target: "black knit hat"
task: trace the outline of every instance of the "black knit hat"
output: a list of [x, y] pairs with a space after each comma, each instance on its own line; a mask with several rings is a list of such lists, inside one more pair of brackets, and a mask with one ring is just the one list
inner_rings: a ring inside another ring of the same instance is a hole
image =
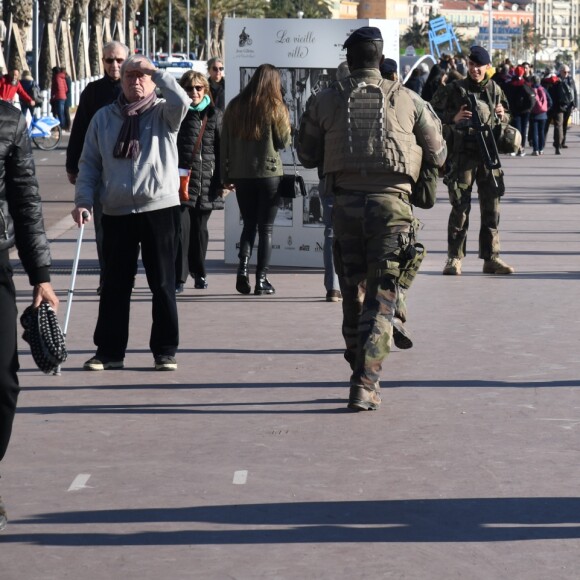
[[398, 66], [395, 60], [389, 58], [385, 58], [383, 62], [380, 66], [380, 71], [381, 75], [386, 75], [392, 73], [397, 73]]
[[483, 66], [484, 65], [490, 64], [491, 60], [489, 54], [486, 49], [480, 46], [475, 45], [470, 48], [470, 53], [468, 59], [477, 65]]
[[347, 49], [352, 46], [359, 43], [364, 42], [379, 41], [383, 41], [382, 35], [380, 29], [376, 27], [366, 26], [359, 28], [352, 32], [343, 45], [343, 49]]
[[38, 308], [30, 306], [24, 311], [20, 319], [24, 331], [22, 338], [29, 343], [34, 361], [40, 370], [47, 374], [53, 373], [67, 358], [67, 354], [64, 336], [61, 329], [55, 312], [47, 302], [42, 302]]

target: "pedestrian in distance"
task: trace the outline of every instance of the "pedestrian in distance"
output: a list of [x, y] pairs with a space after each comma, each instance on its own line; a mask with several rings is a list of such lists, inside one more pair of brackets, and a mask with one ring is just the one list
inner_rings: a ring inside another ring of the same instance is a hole
[[225, 109], [225, 89], [224, 66], [223, 60], [222, 60], [217, 57], [212, 57], [207, 62], [208, 76], [211, 94], [215, 107], [224, 111]]
[[68, 90], [65, 72], [61, 67], [53, 67], [52, 71], [51, 92], [50, 101], [52, 108], [52, 115], [58, 119], [63, 130], [64, 130], [66, 123], [65, 112], [65, 108]]
[[[0, 102], [0, 217], [0, 305], [0, 461], [4, 458], [10, 441], [20, 387], [17, 374], [19, 367], [17, 352], [17, 317], [16, 296], [9, 256], [10, 249], [15, 245], [20, 259], [33, 289], [32, 306], [37, 307], [45, 301], [56, 311], [59, 301], [51, 285], [49, 271], [51, 263], [50, 249], [44, 227], [41, 203], [35, 171], [35, 166], [25, 119], [16, 108], [5, 102]], [[7, 517], [5, 506], [0, 497], [0, 531], [6, 527]]]
[[548, 112], [548, 122], [545, 129], [546, 141], [550, 123], [554, 126], [553, 135], [553, 142], [554, 150], [556, 155], [561, 155], [561, 149], [566, 148], [565, 137], [564, 119], [570, 116], [574, 103], [574, 94], [570, 85], [564, 81], [562, 75], [558, 75], [553, 72], [545, 77], [542, 83], [547, 90], [552, 100], [552, 105]]
[[[12, 69], [7, 74], [0, 76], [0, 100], [6, 101], [14, 105], [17, 95], [21, 104], [24, 103], [31, 107], [35, 107], [35, 102], [25, 90], [20, 82], [20, 70], [16, 69]], [[25, 114], [24, 109], [23, 112]]]
[[[191, 100], [170, 73], [158, 69], [143, 55], [133, 55], [123, 62], [121, 69], [122, 92], [116, 102], [97, 111], [89, 125], [79, 165], [73, 219], [80, 226], [85, 219], [82, 212], [92, 210], [95, 194], [100, 195], [102, 204], [103, 249], [105, 260], [104, 279], [94, 337], [97, 353], [83, 365], [85, 370], [97, 371], [123, 368], [129, 333], [129, 315], [135, 265], [140, 247], [148, 283], [152, 293], [152, 325], [149, 344], [154, 360], [154, 369], [161, 371], [174, 370], [178, 367], [175, 357], [179, 340], [178, 317], [175, 295], [175, 253], [179, 230], [179, 182], [176, 137]], [[166, 98], [158, 98], [155, 90], [157, 86]]]
[[229, 103], [224, 115], [221, 145], [222, 178], [225, 183], [234, 185], [243, 223], [243, 227], [240, 239], [239, 262], [236, 281], [236, 290], [242, 294], [251, 294], [248, 266], [257, 233], [258, 243], [255, 295], [270, 295], [276, 292], [267, 277], [271, 258], [273, 227], [280, 199], [278, 188], [284, 170], [279, 152], [290, 144], [291, 130], [288, 111], [283, 100], [279, 71], [273, 65], [263, 64], [258, 67], [246, 87]]
[[530, 115], [536, 100], [534, 91], [525, 78], [525, 70], [523, 66], [519, 65], [514, 68], [514, 74], [508, 83], [506, 83], [503, 90], [508, 102], [511, 115], [510, 123], [519, 131], [522, 136], [522, 145], [519, 151], [512, 153], [512, 157], [516, 155], [520, 157], [525, 156], [525, 152], [524, 141], [528, 134], [528, 127]]
[[533, 149], [532, 156], [539, 156], [544, 154], [545, 140], [545, 126], [547, 122], [548, 112], [552, 105], [551, 97], [544, 87], [541, 86], [539, 77], [536, 75], [532, 75], [532, 87], [535, 92], [536, 101], [530, 117], [531, 121], [532, 145]]
[[191, 101], [186, 115], [181, 124], [177, 138], [177, 144], [179, 159], [181, 215], [181, 231], [176, 258], [176, 293], [182, 293], [189, 273], [194, 280], [194, 287], [199, 290], [208, 288], [206, 267], [205, 262], [209, 239], [208, 222], [213, 210], [223, 210], [225, 205], [224, 190], [220, 175], [220, 139], [223, 116], [223, 112], [214, 106], [211, 97], [207, 78], [199, 72], [187, 71], [181, 78], [179, 83], [190, 97]]
[[28, 112], [32, 118], [34, 115], [34, 109], [41, 106], [43, 101], [40, 88], [30, 72], [27, 70], [22, 72], [22, 76], [20, 82], [23, 88], [34, 102], [34, 105], [30, 105], [23, 100], [20, 102], [22, 112], [25, 117]]
[[384, 59], [380, 66], [380, 72], [382, 77], [389, 80], [394, 81], [400, 80], [398, 78], [398, 67], [397, 62], [393, 59], [388, 58], [384, 58]]
[[[68, 181], [74, 185], [79, 172], [79, 162], [89, 124], [96, 112], [101, 108], [109, 105], [116, 101], [121, 93], [120, 71], [122, 63], [126, 60], [129, 54], [129, 48], [116, 40], [103, 45], [102, 60], [104, 71], [104, 76], [97, 80], [89, 83], [81, 93], [78, 106], [74, 117], [66, 153], [66, 169]], [[96, 293], [100, 293], [102, 286], [104, 267], [104, 260], [102, 246], [102, 230], [101, 226], [102, 210], [100, 196], [96, 195], [93, 201], [93, 212], [92, 219], [94, 224], [98, 258], [100, 271], [99, 284]]]
[[448, 240], [447, 259], [443, 271], [444, 275], [461, 275], [462, 261], [465, 256], [473, 184], [477, 184], [481, 219], [479, 238], [479, 258], [484, 260], [483, 273], [504, 275], [514, 273], [514, 268], [500, 259], [500, 241], [499, 237], [500, 199], [505, 190], [502, 169], [488, 169], [475, 135], [471, 120], [473, 115], [468, 103], [468, 94], [474, 95], [480, 117], [492, 130], [508, 123], [510, 118], [508, 102], [501, 88], [487, 76], [490, 65], [489, 53], [482, 47], [473, 45], [468, 58], [468, 76], [439, 88], [432, 100], [431, 104], [443, 123], [444, 132], [449, 136], [448, 170], [445, 179], [448, 188], [451, 210], [448, 225]]
[[568, 89], [569, 95], [567, 105], [563, 111], [562, 128], [562, 139], [561, 148], [567, 148], [566, 140], [569, 122], [571, 116], [573, 111], [578, 105], [578, 97], [575, 82], [570, 72], [570, 66], [563, 64], [559, 70], [559, 76], [564, 86]]
[[396, 81], [382, 79], [380, 69], [383, 58], [383, 38], [377, 27], [363, 27], [353, 31], [344, 44], [351, 76], [318, 93], [302, 117], [297, 150], [302, 164], [308, 168], [320, 167], [334, 196], [334, 257], [343, 299], [343, 318], [342, 331], [346, 347], [344, 355], [351, 368], [348, 408], [357, 411], [378, 409], [381, 402], [379, 380], [383, 362], [390, 352], [395, 323], [400, 327], [401, 343], [407, 348], [412, 345], [401, 322], [406, 313], [403, 289], [409, 287], [424, 254], [415, 240], [416, 224], [410, 199], [424, 160], [434, 167], [442, 167], [446, 158], [446, 146], [441, 131], [441, 123], [425, 101]]

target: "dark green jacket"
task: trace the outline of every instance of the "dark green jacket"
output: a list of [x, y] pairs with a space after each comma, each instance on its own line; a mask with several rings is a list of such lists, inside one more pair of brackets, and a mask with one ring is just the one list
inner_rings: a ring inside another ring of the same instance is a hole
[[286, 121], [281, 127], [271, 123], [260, 141], [242, 140], [234, 135], [234, 126], [235, 121], [232, 116], [224, 118], [221, 139], [221, 173], [223, 183], [229, 183], [237, 179], [274, 177], [283, 175], [283, 167], [279, 152], [290, 144], [290, 124]]

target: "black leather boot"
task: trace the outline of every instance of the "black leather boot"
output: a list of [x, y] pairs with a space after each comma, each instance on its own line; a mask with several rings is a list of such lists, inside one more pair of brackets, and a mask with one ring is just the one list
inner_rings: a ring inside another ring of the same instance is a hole
[[250, 294], [251, 290], [251, 285], [249, 279], [248, 269], [249, 257], [240, 257], [239, 266], [238, 265], [236, 284], [236, 289], [239, 293], [244, 294]]
[[256, 273], [256, 286], [254, 292], [255, 295], [270, 295], [275, 293], [275, 289], [268, 280], [266, 276], [267, 270], [261, 270]]

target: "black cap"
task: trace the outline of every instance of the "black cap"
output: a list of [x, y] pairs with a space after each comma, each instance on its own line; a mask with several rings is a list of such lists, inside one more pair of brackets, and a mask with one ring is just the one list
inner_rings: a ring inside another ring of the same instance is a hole
[[468, 59], [474, 63], [481, 66], [485, 65], [490, 64], [491, 60], [488, 52], [484, 48], [480, 46], [475, 45], [470, 48], [470, 53]]
[[382, 35], [380, 29], [376, 27], [365, 26], [358, 29], [351, 33], [343, 45], [343, 49], [347, 49], [352, 46], [359, 43], [364, 42], [379, 41], [383, 41]]
[[385, 58], [383, 62], [380, 66], [380, 71], [381, 75], [386, 75], [392, 73], [397, 73], [397, 62], [394, 60], [389, 58]]

